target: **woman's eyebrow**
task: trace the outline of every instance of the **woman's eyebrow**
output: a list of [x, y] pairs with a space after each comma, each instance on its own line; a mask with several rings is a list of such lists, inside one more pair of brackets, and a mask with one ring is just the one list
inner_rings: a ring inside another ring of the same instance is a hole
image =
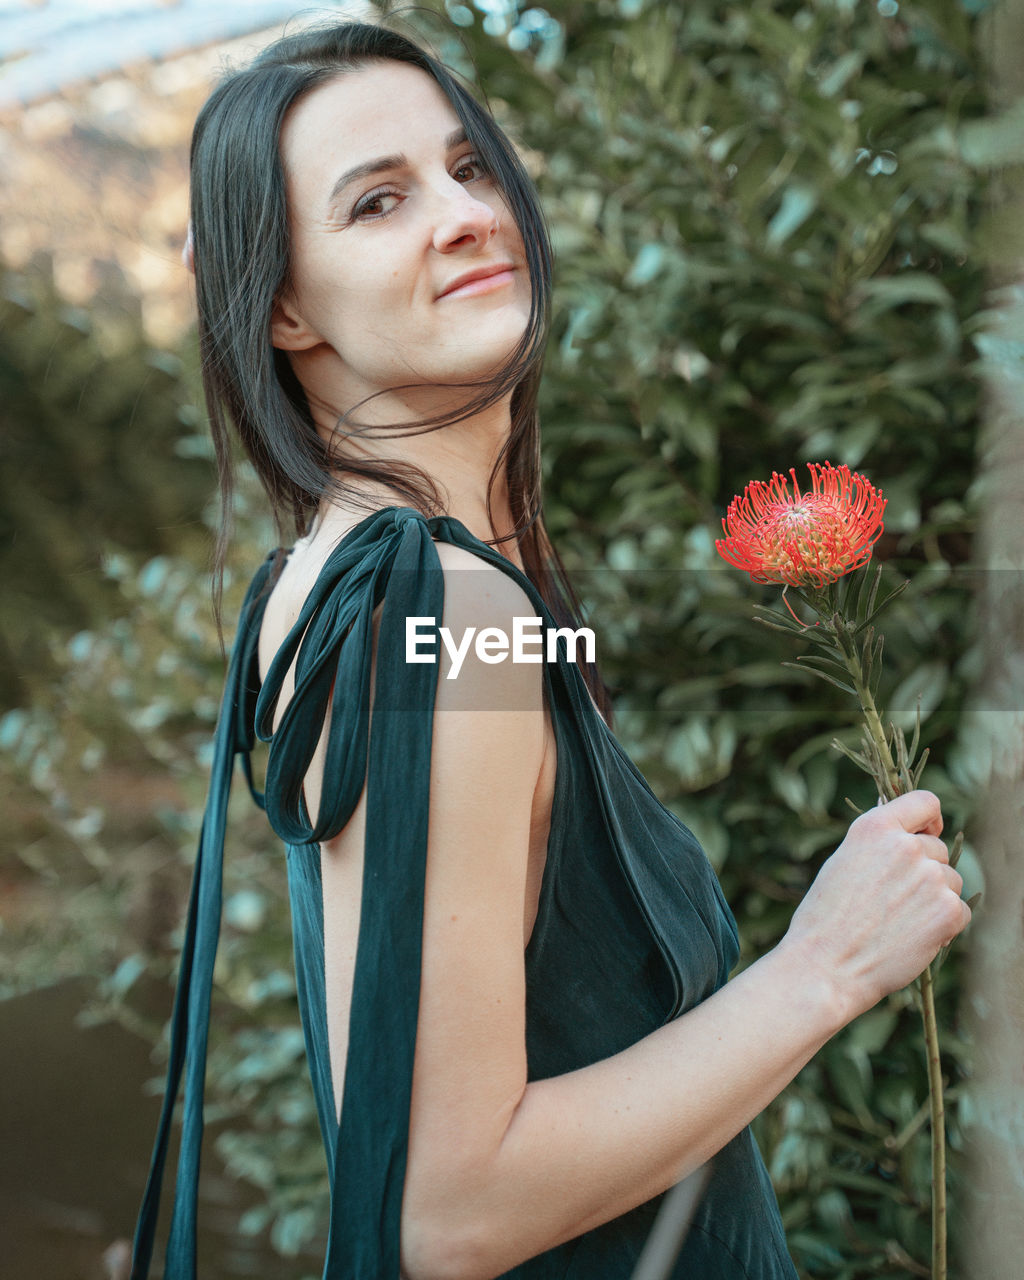
[[[399, 153], [393, 155], [380, 157], [356, 166], [342, 174], [335, 183], [328, 198], [328, 206], [332, 205], [343, 190], [351, 183], [378, 173], [406, 166], [409, 162], [404, 154]], [[444, 140], [444, 150], [449, 151], [467, 141], [467, 135], [464, 127], [459, 127]]]

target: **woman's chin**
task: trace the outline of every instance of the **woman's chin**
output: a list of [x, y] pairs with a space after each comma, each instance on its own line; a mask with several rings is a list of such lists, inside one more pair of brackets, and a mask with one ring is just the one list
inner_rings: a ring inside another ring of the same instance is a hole
[[436, 358], [437, 380], [450, 382], [478, 378], [494, 377], [512, 357], [527, 331], [529, 313], [516, 304], [485, 311], [482, 307], [477, 315], [463, 317], [458, 329], [454, 325], [446, 332], [444, 349]]

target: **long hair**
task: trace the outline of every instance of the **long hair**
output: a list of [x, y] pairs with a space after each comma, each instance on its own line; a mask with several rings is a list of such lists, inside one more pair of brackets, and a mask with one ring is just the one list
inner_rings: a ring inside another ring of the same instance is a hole
[[[231, 532], [234, 490], [231, 423], [268, 496], [281, 542], [305, 534], [326, 494], [361, 505], [366, 497], [345, 482], [346, 473], [384, 483], [427, 516], [446, 513], [432, 478], [411, 463], [336, 457], [317, 431], [306, 396], [285, 352], [273, 348], [270, 318], [275, 301], [290, 277], [290, 248], [285, 179], [279, 151], [280, 131], [290, 106], [316, 86], [375, 59], [413, 64], [432, 77], [446, 96], [506, 204], [522, 236], [531, 285], [531, 314], [523, 337], [498, 373], [486, 382], [457, 412], [377, 429], [436, 429], [464, 419], [510, 394], [511, 429], [491, 472], [486, 507], [492, 527], [491, 490], [504, 459], [514, 530], [526, 572], [560, 625], [578, 625], [583, 611], [560, 557], [548, 538], [542, 516], [539, 429], [537, 395], [550, 322], [551, 248], [537, 193], [512, 144], [491, 115], [433, 55], [405, 36], [376, 24], [346, 23], [308, 28], [275, 41], [244, 68], [227, 72], [201, 109], [194, 128], [190, 155], [191, 211], [202, 379], [215, 450], [221, 499], [221, 523], [215, 550], [214, 595], [218, 618], [223, 567]], [[583, 663], [583, 675], [596, 702], [609, 721], [612, 714], [610, 695], [594, 664]]]

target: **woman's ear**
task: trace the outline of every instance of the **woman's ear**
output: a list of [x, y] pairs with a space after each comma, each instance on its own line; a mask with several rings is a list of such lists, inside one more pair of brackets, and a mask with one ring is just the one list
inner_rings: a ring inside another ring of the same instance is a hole
[[272, 346], [284, 350], [307, 350], [325, 341], [302, 316], [291, 297], [286, 295], [277, 297], [274, 303], [271, 315]]

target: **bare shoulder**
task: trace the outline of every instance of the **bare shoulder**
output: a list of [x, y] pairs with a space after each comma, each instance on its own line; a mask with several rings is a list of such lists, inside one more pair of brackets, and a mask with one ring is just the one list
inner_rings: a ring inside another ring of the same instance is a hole
[[437, 554], [447, 581], [450, 574], [454, 580], [465, 574], [472, 574], [472, 578], [462, 578], [460, 582], [452, 581], [466, 592], [471, 591], [474, 586], [487, 593], [500, 606], [504, 604], [514, 604], [522, 609], [533, 609], [528, 596], [519, 583], [509, 574], [495, 564], [467, 548], [443, 540], [435, 539]]
[[504, 621], [536, 617], [535, 606], [520, 583], [501, 568], [463, 547], [440, 541], [436, 545], [445, 580], [445, 614], [451, 612], [472, 622], [474, 618], [482, 625], [500, 625]]
[[464, 548], [439, 541], [438, 554], [445, 580], [443, 617], [438, 620], [440, 633], [439, 656], [438, 709], [516, 710], [535, 714], [534, 732], [543, 738], [543, 678], [541, 672], [540, 617], [522, 585], [498, 566]]

